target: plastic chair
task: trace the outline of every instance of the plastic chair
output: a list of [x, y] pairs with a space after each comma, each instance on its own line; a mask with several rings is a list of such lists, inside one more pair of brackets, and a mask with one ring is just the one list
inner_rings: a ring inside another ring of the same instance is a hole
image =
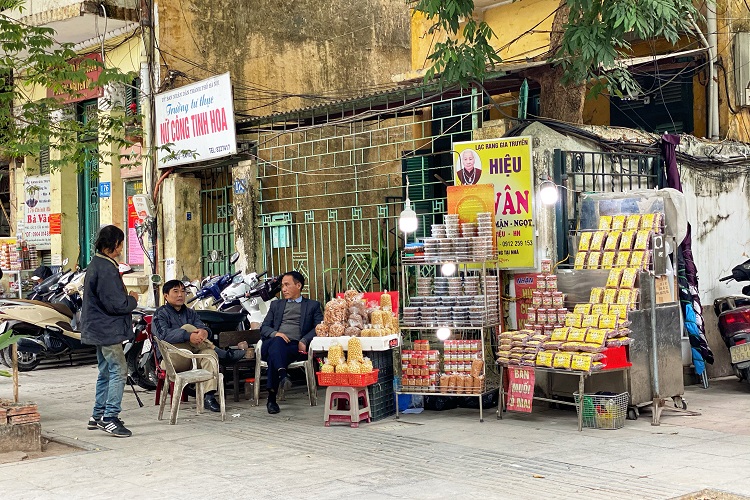
[[[172, 393], [170, 422], [173, 426], [176, 422], [183, 390], [187, 384], [194, 383], [196, 387], [196, 400], [197, 414], [201, 414], [203, 410], [204, 388], [204, 383], [217, 377], [217, 387], [221, 412], [221, 420], [225, 421], [225, 404], [223, 376], [218, 369], [218, 362], [211, 354], [197, 354], [185, 349], [178, 348], [169, 343], [154, 337], [162, 354], [168, 380], [175, 384]], [[191, 360], [193, 368], [186, 371], [176, 372], [170, 356], [180, 356]], [[210, 359], [214, 366], [217, 376], [207, 370], [197, 368], [197, 359]], [[164, 408], [169, 391], [163, 389], [162, 393], [158, 420], [162, 420]]]
[[[307, 360], [293, 362], [288, 367], [288, 369], [304, 368], [305, 372], [306, 381], [309, 394], [310, 406], [317, 406], [317, 388], [313, 366], [312, 356], [310, 355]], [[261, 354], [262, 340], [259, 340], [255, 347], [256, 359], [255, 376], [254, 391], [255, 405], [259, 405], [260, 391], [261, 371], [264, 367], [267, 370], [268, 366], [266, 361], [261, 360]], [[284, 401], [284, 393], [280, 391], [279, 399]]]

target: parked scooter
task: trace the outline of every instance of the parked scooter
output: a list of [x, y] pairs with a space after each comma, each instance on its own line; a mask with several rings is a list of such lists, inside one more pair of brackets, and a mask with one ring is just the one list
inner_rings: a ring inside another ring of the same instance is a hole
[[158, 380], [156, 361], [156, 353], [151, 328], [154, 310], [150, 309], [140, 308], [133, 311], [132, 316], [134, 339], [124, 344], [124, 352], [126, 357], [129, 375], [134, 383], [147, 390], [152, 390], [156, 388]]
[[[722, 338], [729, 349], [730, 353], [732, 366], [736, 376], [741, 380], [750, 381], [750, 284], [742, 288], [742, 295], [736, 295], [717, 298], [714, 302], [714, 309], [719, 321], [719, 330]], [[721, 278], [720, 282], [736, 281], [741, 282], [750, 281], [750, 259], [732, 269], [732, 275]]]
[[247, 323], [251, 329], [259, 328], [267, 313], [272, 300], [276, 300], [276, 296], [281, 288], [281, 276], [276, 276], [261, 282], [260, 279], [268, 273], [264, 272], [260, 274], [252, 273], [246, 274], [240, 282], [236, 281], [221, 293], [222, 301], [219, 311], [233, 311], [240, 307], [247, 314]]

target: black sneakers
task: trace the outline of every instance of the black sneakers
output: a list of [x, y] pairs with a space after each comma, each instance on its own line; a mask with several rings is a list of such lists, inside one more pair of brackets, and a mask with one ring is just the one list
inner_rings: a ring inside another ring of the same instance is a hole
[[103, 417], [98, 423], [97, 421], [98, 428], [116, 437], [130, 437], [133, 433], [125, 427], [120, 419], [116, 417]]
[[[101, 421], [101, 417], [97, 418], [93, 416], [91, 416], [87, 424], [87, 429], [90, 430], [95, 430], [100, 429], [98, 423], [100, 419]], [[120, 423], [124, 425], [124, 421], [120, 420]]]

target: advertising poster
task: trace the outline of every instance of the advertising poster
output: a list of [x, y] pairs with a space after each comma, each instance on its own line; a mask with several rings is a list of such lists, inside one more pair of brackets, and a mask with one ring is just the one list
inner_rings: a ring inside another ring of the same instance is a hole
[[[488, 212], [494, 214], [494, 204], [495, 194], [492, 185], [469, 185], [465, 186], [449, 186], [447, 190], [448, 214], [458, 214], [460, 223], [470, 222], [476, 222], [478, 213]], [[493, 214], [493, 224], [495, 221]]]
[[144, 264], [144, 254], [137, 237], [135, 226], [141, 221], [133, 203], [133, 195], [142, 193], [142, 181], [134, 181], [125, 183], [125, 188], [127, 199], [127, 235], [126, 239], [127, 243], [127, 262], [131, 265], [140, 265]]
[[36, 245], [36, 250], [51, 250], [51, 243], [49, 217], [51, 212], [50, 197], [50, 177], [46, 175], [44, 176], [30, 176], [25, 179], [24, 184], [24, 210], [23, 237], [28, 244]]
[[501, 267], [505, 269], [523, 269], [535, 267], [535, 255], [533, 177], [533, 171], [531, 149], [531, 137], [515, 137], [500, 139], [453, 143], [453, 149], [455, 153], [454, 181], [457, 186], [488, 184], [493, 186], [496, 235], [496, 243]]
[[515, 313], [516, 325], [516, 329], [522, 329], [528, 317], [528, 309], [532, 302], [532, 294], [537, 285], [536, 280], [538, 275], [529, 273], [517, 274], [513, 275], [514, 293], [516, 300], [515, 305], [516, 309]]
[[524, 412], [530, 413], [532, 410], [535, 380], [535, 372], [533, 368], [524, 368], [511, 366], [507, 368], [509, 377], [507, 399], [507, 410], [511, 411]]
[[232, 155], [237, 152], [234, 116], [232, 87], [229, 72], [167, 92], [156, 94], [155, 99], [156, 131], [157, 147], [167, 146], [171, 151], [158, 150], [158, 168], [165, 168], [187, 163], [203, 161]]

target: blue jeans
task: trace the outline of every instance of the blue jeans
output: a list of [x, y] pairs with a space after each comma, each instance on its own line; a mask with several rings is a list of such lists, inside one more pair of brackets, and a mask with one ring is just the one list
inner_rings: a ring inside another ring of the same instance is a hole
[[99, 373], [96, 386], [96, 399], [92, 414], [95, 418], [104, 417], [117, 417], [120, 413], [124, 390], [127, 378], [127, 365], [122, 343], [106, 346], [100, 346], [96, 347]]

